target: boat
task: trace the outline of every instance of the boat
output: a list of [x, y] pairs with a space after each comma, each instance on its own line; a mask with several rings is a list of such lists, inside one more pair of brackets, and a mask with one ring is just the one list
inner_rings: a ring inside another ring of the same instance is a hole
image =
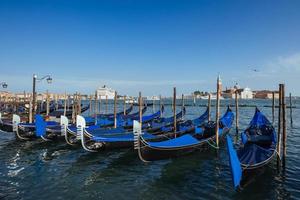
[[[48, 116], [58, 118], [62, 115], [64, 114], [64, 109], [62, 108], [57, 109], [59, 110], [54, 110], [48, 114], [50, 115]], [[81, 113], [83, 113], [89, 109], [91, 107], [88, 105], [84, 106], [82, 106], [81, 109]], [[66, 115], [64, 116], [71, 117], [73, 112], [73, 111], [69, 109], [70, 110], [66, 110]]]
[[232, 142], [230, 136], [227, 136], [227, 150], [229, 157], [234, 188], [241, 189], [249, 183], [253, 177], [257, 175], [259, 171], [269, 164], [276, 155], [276, 149], [277, 145], [276, 136], [276, 132], [270, 121], [262, 114], [258, 108], [256, 108], [255, 113], [247, 129], [241, 133], [241, 143], [239, 148], [235, 149]]
[[[93, 152], [106, 149], [119, 148], [129, 148], [134, 146], [134, 140], [135, 142], [134, 134], [134, 130], [130, 132], [127, 132], [119, 134], [118, 133], [112, 134], [105, 134], [94, 131], [90, 131], [86, 129], [84, 120], [81, 116], [77, 116], [79, 127], [78, 125], [78, 130], [80, 137], [81, 143], [83, 148], [88, 151]], [[202, 124], [208, 118], [207, 111], [199, 117], [193, 121], [190, 120], [183, 123], [179, 123], [178, 126], [177, 131], [175, 132], [168, 129], [164, 131], [160, 131], [159, 134], [151, 133], [146, 130], [148, 129], [143, 129], [143, 135], [146, 140], [157, 141], [167, 140], [172, 137], [176, 134], [181, 135], [185, 134], [194, 130], [195, 126]], [[143, 125], [134, 119], [133, 126], [134, 128], [134, 124], [139, 123], [142, 131]], [[193, 124], [197, 122], [199, 124]]]
[[[133, 126], [132, 122], [134, 121], [132, 120], [136, 120], [140, 117], [138, 115], [131, 118], [119, 121], [117, 119], [117, 127], [115, 128], [112, 127], [108, 128], [106, 126], [98, 125], [88, 126], [85, 118], [81, 116], [77, 116], [76, 121], [76, 126], [68, 126], [64, 128], [65, 132], [62, 134], [65, 135], [65, 139], [68, 144], [73, 145], [79, 142], [80, 138], [79, 139], [78, 127], [83, 123], [85, 128], [85, 133], [86, 133], [88, 137], [92, 137], [93, 134], [99, 135], [106, 134], [112, 135], [113, 134], [123, 134], [132, 130]], [[149, 123], [156, 119], [158, 119], [161, 115], [161, 111], [156, 112], [156, 113], [142, 117], [142, 120], [144, 120], [145, 127], [151, 128], [149, 127]], [[84, 124], [83, 122], [80, 121], [84, 121]]]
[[59, 125], [59, 123], [55, 121], [44, 121], [42, 115], [38, 114], [35, 115], [35, 122], [33, 123], [22, 123], [19, 115], [13, 114], [12, 124], [13, 126], [13, 131], [16, 135], [18, 139], [23, 140], [30, 140], [35, 139], [41, 137], [45, 140], [47, 140], [41, 133], [41, 129], [39, 125], [44, 126], [47, 128], [55, 127]]
[[[147, 162], [156, 160], [165, 159], [181, 156], [195, 151], [201, 149], [207, 148], [209, 146], [214, 146], [214, 142], [216, 139], [215, 128], [216, 130], [216, 123], [212, 121], [202, 124], [198, 124], [194, 127], [193, 131], [187, 134], [181, 135], [176, 135], [176, 137], [163, 141], [147, 141], [147, 138], [139, 131], [135, 131], [135, 148], [137, 149], [139, 157], [142, 161]], [[234, 117], [232, 110], [228, 107], [226, 112], [221, 118], [219, 122], [219, 138], [224, 139], [226, 134], [228, 133], [232, 125]]]
[[[34, 130], [34, 123], [26, 123], [26, 122], [28, 119], [28, 113], [18, 113], [19, 116], [21, 116], [21, 120], [20, 125], [21, 130], [25, 130], [24, 131], [20, 131], [20, 134], [24, 134], [26, 131], [31, 132]], [[0, 116], [0, 130], [7, 132], [13, 132], [13, 122], [12, 124], [13, 119], [12, 118], [13, 114], [10, 114], [10, 117], [2, 118], [4, 117]], [[49, 116], [58, 118], [56, 117], [63, 115], [64, 112], [63, 109], [58, 109], [60, 110], [55, 110], [50, 113]], [[89, 109], [89, 105], [82, 107], [81, 110], [82, 113]], [[70, 110], [66, 112], [66, 116], [71, 117], [72, 113]], [[59, 125], [59, 123], [50, 122], [54, 125], [50, 127], [54, 127], [55, 123], [57, 125]], [[36, 113], [42, 114], [42, 113], [46, 114], [47, 113], [43, 111], [43, 112], [40, 111]], [[53, 109], [53, 107], [50, 108]]]

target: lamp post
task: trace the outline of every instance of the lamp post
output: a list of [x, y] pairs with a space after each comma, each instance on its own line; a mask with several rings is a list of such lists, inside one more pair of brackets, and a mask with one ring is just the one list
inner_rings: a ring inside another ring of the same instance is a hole
[[32, 99], [33, 117], [36, 111], [36, 83], [37, 81], [41, 81], [45, 79], [46, 79], [48, 84], [51, 84], [52, 82], [52, 77], [51, 79], [50, 75], [47, 75], [41, 78], [38, 78], [36, 74], [34, 74], [33, 77], [33, 88], [32, 97], [33, 97]]

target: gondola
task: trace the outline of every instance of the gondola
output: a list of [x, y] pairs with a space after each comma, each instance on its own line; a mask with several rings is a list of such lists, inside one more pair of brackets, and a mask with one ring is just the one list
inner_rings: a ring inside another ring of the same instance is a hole
[[[216, 123], [211, 121], [204, 124], [197, 125], [192, 132], [182, 135], [177, 135], [176, 137], [163, 141], [147, 141], [146, 137], [138, 131], [135, 132], [136, 135], [135, 146], [138, 151], [139, 158], [145, 162], [176, 157], [195, 151], [195, 150], [207, 148], [209, 146], [214, 146], [214, 142], [216, 137], [215, 133]], [[224, 139], [226, 134], [228, 133], [233, 123], [234, 115], [230, 108], [228, 107], [226, 112], [220, 120], [219, 123], [219, 135], [220, 139]]]
[[[78, 117], [79, 123], [80, 125], [78, 129], [81, 137], [81, 142], [82, 146], [85, 150], [93, 152], [106, 149], [119, 148], [124, 148], [133, 147], [134, 143], [134, 136], [133, 131], [121, 134], [97, 134], [89, 132], [85, 127], [85, 122], [84, 124], [83, 118]], [[190, 120], [184, 123], [178, 124], [178, 128], [176, 132], [177, 135], [182, 135], [190, 132], [194, 130], [196, 126], [202, 124], [208, 118], [207, 111], [202, 115], [193, 121]], [[146, 140], [157, 141], [167, 140], [168, 139], [174, 137], [175, 133], [171, 131], [161, 131], [160, 134], [149, 133], [147, 130], [143, 130], [143, 135]], [[136, 120], [134, 123], [138, 123]], [[197, 122], [199, 124], [193, 124]], [[142, 124], [141, 127], [142, 130]]]
[[47, 121], [45, 122], [42, 116], [38, 114], [36, 115], [35, 116], [35, 122], [33, 123], [22, 123], [19, 116], [15, 114], [14, 114], [12, 119], [13, 131], [16, 134], [17, 138], [17, 139], [24, 140], [30, 140], [35, 139], [41, 137], [46, 140], [48, 139], [44, 138], [43, 137], [40, 127], [42, 127], [39, 125], [45, 126], [45, 128], [49, 128], [58, 126], [59, 124], [58, 122], [54, 121]]
[[[31, 132], [27, 135], [31, 135], [29, 136], [31, 137], [35, 135], [30, 133], [34, 130], [35, 123], [26, 123], [27, 119], [27, 117], [23, 118], [24, 117], [20, 117], [23, 119], [20, 121], [24, 123], [20, 123], [20, 134], [24, 134], [27, 132]], [[13, 125], [12, 121], [12, 115], [10, 115], [11, 117], [10, 117], [3, 119], [2, 119], [0, 115], [0, 130], [7, 132], [13, 132]], [[52, 112], [52, 113], [54, 112], [57, 114], [53, 116], [55, 116], [59, 114], [59, 116], [63, 115], [64, 111], [62, 110], [57, 110]], [[82, 113], [89, 109], [89, 105], [82, 107], [81, 111]], [[59, 125], [59, 123], [49, 122], [49, 123], [54, 129], [55, 125]], [[72, 111], [67, 111], [66, 115], [68, 116], [72, 115]], [[43, 112], [36, 112], [39, 113], [45, 113]], [[51, 116], [50, 113], [49, 116]], [[52, 106], [51, 108], [53, 109]]]
[[[75, 143], [76, 138], [76, 132], [77, 128], [76, 125], [72, 125], [67, 124], [66, 132], [62, 131], [62, 125], [64, 118], [67, 118], [65, 116], [61, 116], [61, 121], [60, 123], [48, 121], [44, 121], [44, 120], [41, 116], [37, 115], [36, 114], [36, 119], [35, 123], [27, 126], [26, 132], [21, 129], [18, 129], [17, 136], [21, 139], [25, 139], [27, 134], [31, 139], [34, 138], [41, 138], [44, 140], [48, 141], [60, 139], [66, 139], [67, 143], [71, 144], [69, 137], [75, 136], [74, 141]], [[120, 131], [121, 127], [123, 131], [124, 131], [122, 126], [123, 122], [119, 122], [121, 123], [118, 123], [118, 128], [114, 129], [110, 129], [102, 128], [102, 126], [98, 124], [93, 125], [89, 125], [89, 130], [93, 130], [97, 129], [101, 130], [105, 132], [113, 132]], [[148, 116], [144, 116], [145, 118], [146, 119], [151, 120], [156, 119], [159, 115], [160, 117], [160, 110], [156, 113]], [[68, 132], [72, 132], [69, 136]], [[84, 118], [85, 121], [88, 118]], [[38, 131], [38, 129], [41, 130], [43, 131]], [[29, 130], [28, 126], [31, 128]], [[43, 127], [41, 128], [39, 129], [39, 127]], [[32, 134], [35, 133], [35, 135]], [[98, 119], [101, 120], [103, 119]], [[21, 127], [23, 126], [18, 126]]]
[[227, 147], [231, 169], [232, 174], [233, 184], [236, 189], [242, 188], [249, 183], [254, 176], [262, 169], [268, 164], [269, 164], [276, 155], [276, 149], [277, 145], [276, 136], [276, 132], [274, 128], [268, 119], [256, 108], [255, 113], [248, 127], [245, 131], [241, 133], [241, 143], [238, 149], [236, 151], [233, 145], [231, 138], [227, 135]]
[[[100, 125], [88, 126], [87, 127], [86, 121], [84, 117], [80, 116], [81, 117], [77, 117], [76, 124], [76, 126], [68, 126], [63, 130], [67, 131], [64, 133], [66, 141], [68, 144], [73, 145], [79, 142], [80, 138], [78, 136], [78, 126], [80, 126], [79, 122], [78, 123], [78, 119], [84, 118], [83, 119], [79, 121], [84, 121], [85, 128], [86, 127], [85, 131], [89, 137], [92, 134], [89, 131], [94, 133], [98, 135], [103, 133], [112, 135], [113, 134], [123, 134], [131, 130], [133, 126], [128, 125], [131, 124], [133, 120], [137, 119], [138, 117], [136, 116], [135, 115], [133, 119], [122, 120], [124, 121], [118, 121], [117, 119], [117, 126], [116, 128], [110, 127], [112, 128], [107, 128]], [[158, 119], [161, 115], [161, 111], [157, 111], [156, 113], [146, 116], [143, 116], [142, 119], [146, 125], [145, 126], [149, 127], [149, 123], [154, 120]]]
[[[67, 143], [71, 145], [75, 144], [79, 141], [76, 138], [77, 132], [76, 134], [77, 128], [76, 124], [69, 124], [69, 120], [66, 121], [68, 121], [65, 133], [62, 133], [62, 128], [61, 124], [62, 122], [62, 118], [65, 118], [65, 116], [61, 116], [61, 123], [56, 125], [57, 126], [46, 127], [46, 131], [43, 135], [44, 138], [60, 138], [63, 135]], [[104, 129], [109, 132], [113, 128], [114, 124], [114, 119], [103, 118], [99, 118], [95, 119], [94, 117], [84, 117], [86, 124], [89, 128], [90, 129]], [[139, 112], [138, 112], [126, 115], [121, 115], [117, 117], [117, 129], [113, 130], [115, 131], [119, 130], [121, 128], [123, 129], [122, 124], [123, 126], [124, 121], [129, 120], [132, 118], [136, 119], [139, 114]], [[142, 110], [142, 114], [143, 114], [147, 111], [147, 107], [145, 106]], [[158, 113], [154, 115], [157, 117]], [[51, 136], [49, 137], [46, 136]]]
[[[130, 107], [125, 110], [125, 112], [123, 111], [116, 113], [117, 116], [122, 116], [122, 115], [126, 116], [127, 115], [131, 112], [132, 112], [133, 108], [133, 105], [130, 106]], [[107, 114], [97, 114], [97, 118], [114, 118], [114, 113], [109, 113]]]
[[[59, 110], [54, 110], [51, 112], [49, 114], [50, 117], [54, 117], [58, 118], [62, 115], [64, 114], [64, 109], [62, 108], [57, 109]], [[87, 111], [90, 107], [89, 105], [85, 105], [87, 106], [82, 106], [81, 111], [81, 113], [83, 113]], [[64, 116], [71, 117], [72, 115], [72, 110], [66, 110], [66, 115]]]

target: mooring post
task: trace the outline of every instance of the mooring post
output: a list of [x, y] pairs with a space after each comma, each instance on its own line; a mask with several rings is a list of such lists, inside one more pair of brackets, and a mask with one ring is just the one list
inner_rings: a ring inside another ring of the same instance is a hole
[[68, 95], [66, 97], [67, 107], [67, 111], [69, 111], [69, 94], [65, 94]]
[[94, 104], [95, 102], [95, 112], [94, 113], [97, 120], [98, 110], [98, 104], [97, 91], [95, 91], [95, 95], [94, 96], [95, 100]]
[[289, 93], [289, 97], [290, 109], [290, 122], [292, 126], [293, 123], [292, 110], [292, 97], [291, 93]]
[[160, 110], [161, 112], [160, 117], [164, 116], [163, 115], [163, 100], [161, 94], [160, 96]]
[[282, 101], [282, 84], [279, 84], [279, 91], [278, 112], [278, 125], [277, 129], [278, 127], [277, 134], [277, 151], [278, 155], [277, 160], [277, 166], [279, 169], [279, 163], [281, 155], [281, 123], [282, 115], [281, 117]]
[[173, 112], [174, 124], [174, 128], [175, 138], [177, 137], [177, 133], [176, 135], [177, 129], [177, 125], [176, 121], [177, 123], [176, 114], [176, 87], [174, 87], [173, 90]]
[[78, 114], [78, 96], [76, 91], [74, 101], [74, 121], [76, 121], [76, 117]]
[[286, 127], [286, 110], [285, 93], [285, 84], [282, 84], [282, 125], [283, 133], [282, 131], [283, 135], [282, 139], [283, 145], [283, 157], [282, 162], [283, 160], [283, 166], [285, 166], [286, 150], [286, 142], [287, 138]]
[[152, 99], [153, 97], [152, 102], [152, 113], [155, 113], [155, 101], [153, 96]]
[[80, 92], [79, 94], [79, 99], [78, 103], [79, 101], [78, 106], [79, 107], [78, 109], [79, 111], [78, 112], [80, 116], [81, 114], [81, 102], [82, 98], [81, 100], [82, 97]]
[[209, 93], [208, 98], [208, 121], [211, 121], [211, 93]]
[[142, 96], [140, 91], [139, 93], [139, 99], [138, 97], [139, 101], [138, 99], [139, 107], [139, 121], [142, 126], [142, 106], [143, 102], [142, 101]]
[[[40, 114], [43, 108], [43, 94], [41, 94], [41, 99], [39, 107], [40, 109], [39, 110], [39, 114]], [[38, 106], [38, 103], [37, 104]]]
[[107, 115], [108, 111], [108, 96], [106, 94], [106, 108], [105, 112]]
[[272, 122], [274, 125], [275, 115], [275, 92], [272, 92]]
[[92, 95], [89, 95], [89, 114], [91, 117], [93, 112], [92, 111]]
[[193, 94], [193, 106], [196, 106], [196, 96], [197, 95]]
[[102, 109], [102, 98], [100, 94], [99, 96], [99, 115], [101, 113]]
[[32, 102], [33, 104], [32, 96], [30, 96], [29, 107], [29, 123], [32, 123], [33, 118], [32, 120], [33, 112], [33, 106]]
[[184, 94], [182, 94], [182, 109], [181, 107], [182, 111], [182, 119], [184, 119], [184, 108], [185, 104], [184, 99]]
[[123, 100], [123, 115], [126, 115], [126, 95], [124, 95]]
[[56, 94], [55, 97], [55, 109], [58, 110], [58, 94]]
[[64, 100], [64, 116], [66, 116], [67, 108], [67, 94], [65, 91]]
[[75, 94], [73, 94], [72, 101], [72, 105], [71, 103], [72, 107], [72, 123], [75, 123]]
[[220, 104], [220, 95], [221, 91], [220, 90], [222, 82], [221, 84], [220, 74], [219, 76], [218, 74], [217, 83], [217, 90], [216, 105], [216, 124], [215, 128], [216, 140], [216, 146], [218, 149], [219, 145], [219, 114], [220, 108], [219, 110]]
[[236, 89], [235, 94], [235, 101], [236, 115], [236, 133], [238, 136], [239, 128], [239, 113], [238, 106], [239, 108], [238, 103], [238, 92]]
[[114, 128], [117, 128], [117, 107], [116, 109], [117, 105], [117, 91], [115, 91], [114, 102]]
[[48, 89], [46, 92], [46, 114], [48, 117], [50, 109], [49, 110], [50, 100]]

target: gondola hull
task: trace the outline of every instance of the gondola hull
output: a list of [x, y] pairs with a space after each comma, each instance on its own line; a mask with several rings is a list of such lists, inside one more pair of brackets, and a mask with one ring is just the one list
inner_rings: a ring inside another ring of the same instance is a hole
[[[187, 147], [181, 148], [172, 148], [166, 149], [168, 148], [162, 149], [164, 150], [150, 147], [148, 145], [142, 146], [140, 151], [142, 156], [144, 160], [148, 161], [152, 161], [166, 159], [179, 157], [190, 154], [196, 151], [202, 152], [210, 148], [211, 147], [207, 141], [206, 141], [201, 142], [201, 143]], [[222, 135], [219, 139], [220, 144], [224, 142], [225, 140], [225, 135], [229, 132], [228, 128], [226, 132], [224, 131]], [[212, 137], [211, 140], [214, 141], [216, 137]]]

